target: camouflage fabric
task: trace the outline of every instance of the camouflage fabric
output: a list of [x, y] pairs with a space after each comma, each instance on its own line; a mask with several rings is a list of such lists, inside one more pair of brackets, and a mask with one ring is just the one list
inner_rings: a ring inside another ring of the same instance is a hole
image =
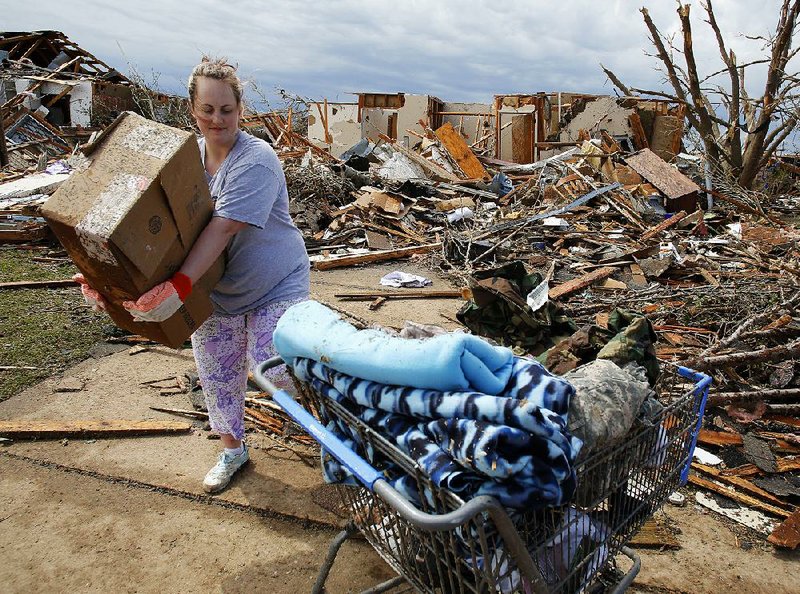
[[660, 370], [655, 348], [657, 336], [649, 320], [641, 314], [621, 309], [616, 309], [609, 315], [608, 326], [609, 330], [616, 333], [609, 343], [604, 346], [597, 355], [597, 359], [609, 359], [621, 366], [630, 361], [634, 361], [645, 368], [648, 380], [651, 386], [655, 385]]
[[610, 313], [607, 330], [595, 325], [585, 326], [544, 353], [536, 357], [547, 369], [556, 374], [564, 374], [580, 365], [596, 359], [608, 359], [621, 366], [628, 362], [633, 361], [645, 368], [649, 384], [653, 386], [660, 372], [655, 350], [656, 335], [648, 319], [638, 313], [616, 308]]
[[598, 359], [568, 372], [562, 376], [575, 388], [576, 393], [570, 404], [568, 427], [570, 431], [584, 442], [584, 454], [616, 443], [627, 435], [639, 414], [643, 404], [652, 393], [652, 389], [644, 378], [638, 378], [608, 359]]
[[576, 330], [574, 322], [564, 314], [560, 307], [550, 302], [534, 312], [525, 301], [528, 293], [542, 282], [542, 276], [536, 273], [528, 274], [522, 262], [517, 261], [474, 274], [472, 286], [473, 299], [467, 302], [457, 314], [457, 319], [477, 335], [489, 338], [504, 346], [512, 348], [516, 354], [539, 354]]

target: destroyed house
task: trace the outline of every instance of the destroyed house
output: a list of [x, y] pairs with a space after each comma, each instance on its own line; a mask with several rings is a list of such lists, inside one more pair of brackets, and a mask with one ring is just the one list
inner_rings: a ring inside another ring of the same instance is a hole
[[123, 75], [71, 41], [62, 33], [55, 31], [38, 31], [34, 32], [0, 32], [0, 102], [5, 118], [13, 111], [23, 108], [39, 114], [53, 126], [90, 126], [93, 107], [100, 102], [117, 111], [123, 111], [131, 106], [130, 81]]
[[93, 132], [112, 122], [120, 113], [128, 110], [137, 111], [136, 93], [147, 93], [148, 103], [156, 110], [169, 107], [175, 98], [139, 87], [118, 71], [82, 48], [58, 31], [8, 32], [0, 32], [0, 133], [5, 139], [5, 152], [0, 145], [0, 161], [9, 163], [14, 167], [23, 169], [36, 163], [43, 155], [53, 157], [69, 151], [76, 142], [85, 142]]
[[671, 101], [565, 92], [540, 93], [495, 95], [491, 103], [446, 102], [434, 96], [399, 93], [357, 93], [358, 102], [344, 103], [320, 101], [311, 103], [308, 137], [312, 142], [338, 156], [363, 137], [375, 142], [382, 136], [402, 142], [407, 148], [424, 135], [423, 126], [435, 129], [448, 122], [460, 133], [472, 150], [485, 156], [516, 163], [530, 163], [562, 151], [603, 132], [630, 151], [649, 148], [664, 160], [671, 161], [680, 151], [683, 129], [683, 108]]

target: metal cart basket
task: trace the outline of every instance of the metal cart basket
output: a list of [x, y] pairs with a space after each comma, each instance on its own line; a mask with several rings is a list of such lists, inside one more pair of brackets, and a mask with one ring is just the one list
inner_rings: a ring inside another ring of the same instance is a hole
[[[298, 381], [299, 401], [270, 383], [264, 372], [283, 363], [278, 357], [263, 363], [255, 373], [256, 381], [283, 409], [359, 480], [359, 487], [336, 485], [352, 516], [347, 528], [334, 539], [313, 591], [321, 592], [340, 545], [357, 529], [399, 576], [368, 591], [381, 592], [406, 582], [419, 592], [441, 593], [578, 592], [593, 590], [619, 553], [627, 555], [633, 562], [629, 571], [610, 585], [614, 591], [626, 590], [640, 569], [639, 559], [625, 544], [676, 488], [685, 483], [701, 423], [711, 377], [685, 368], [666, 365], [656, 390], [665, 408], [647, 423], [637, 423], [620, 445], [592, 452], [576, 463], [578, 490], [570, 504], [525, 512], [504, 509], [493, 497], [481, 496], [465, 501], [433, 484], [413, 460], [341, 406]], [[417, 507], [388, 483], [380, 471], [380, 459], [391, 461], [416, 480], [418, 492], [428, 494]], [[355, 452], [324, 427], [332, 417], [348, 424], [368, 446], [373, 464], [364, 461], [365, 452]]]

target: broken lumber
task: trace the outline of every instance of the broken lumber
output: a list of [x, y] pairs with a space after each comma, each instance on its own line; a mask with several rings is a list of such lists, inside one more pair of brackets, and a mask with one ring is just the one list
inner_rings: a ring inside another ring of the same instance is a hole
[[417, 290], [410, 289], [402, 291], [387, 291], [365, 292], [339, 293], [335, 293], [334, 297], [344, 300], [351, 301], [366, 301], [381, 298], [421, 299], [430, 298], [462, 298], [464, 293], [460, 290]]
[[489, 177], [485, 169], [468, 146], [463, 138], [454, 128], [450, 122], [447, 122], [435, 131], [436, 136], [467, 177], [474, 179], [485, 179]]
[[405, 148], [402, 144], [387, 136], [379, 133], [379, 137], [390, 144], [393, 149], [399, 152], [421, 167], [426, 174], [432, 179], [436, 181], [451, 182], [459, 182], [459, 178], [442, 167], [423, 157], [417, 153], [409, 149]]
[[688, 367], [702, 371], [721, 367], [772, 361], [778, 361], [800, 356], [800, 339], [787, 345], [763, 349], [758, 351], [748, 352], [740, 352], [723, 355], [700, 357], [689, 361], [684, 364]]
[[178, 409], [174, 408], [158, 407], [150, 406], [149, 409], [151, 410], [190, 417], [192, 418], [203, 419], [203, 420], [208, 419], [209, 413], [205, 412], [187, 409]]
[[689, 478], [689, 482], [704, 489], [709, 490], [747, 506], [781, 518], [786, 518], [792, 514], [785, 510], [763, 502], [757, 498], [741, 493], [710, 480], [698, 476], [690, 473]]
[[589, 286], [593, 283], [608, 277], [617, 270], [613, 267], [607, 266], [586, 274], [582, 276], [552, 288], [548, 291], [548, 296], [551, 300], [555, 300], [561, 297], [583, 289]]
[[0, 421], [0, 435], [17, 439], [27, 438], [50, 439], [68, 437], [108, 437], [184, 433], [192, 430], [192, 424], [174, 421], [111, 420], [35, 421], [19, 420], [17, 421]]
[[667, 229], [675, 225], [687, 216], [687, 212], [682, 210], [655, 226], [647, 230], [642, 234], [641, 239], [642, 241], [646, 241], [658, 235]]
[[[744, 465], [733, 468], [720, 471], [723, 476], [737, 476], [741, 477], [756, 476], [764, 474], [755, 464], [745, 464]], [[777, 473], [782, 473], [800, 470], [800, 458], [795, 459], [783, 458], [776, 459]]]
[[734, 403], [743, 403], [763, 400], [766, 401], [777, 401], [790, 400], [800, 398], [800, 388], [790, 388], [786, 389], [765, 389], [756, 391], [738, 392], [722, 392], [709, 394], [707, 404], [718, 406]]
[[418, 253], [422, 253], [441, 246], [440, 242], [385, 251], [374, 252], [363, 254], [337, 257], [333, 259], [314, 261], [314, 269], [321, 271], [367, 263], [379, 262], [406, 257]]
[[742, 436], [737, 433], [731, 433], [720, 431], [713, 431], [705, 429], [701, 429], [698, 435], [698, 443], [705, 445], [724, 446], [734, 445], [739, 446], [743, 444]]
[[35, 288], [52, 288], [68, 286], [77, 286], [79, 283], [71, 279], [58, 279], [60, 280], [38, 281], [16, 281], [0, 283], [0, 289], [12, 289]]
[[767, 539], [771, 543], [777, 546], [794, 550], [800, 543], [800, 511], [793, 514], [777, 527]]
[[793, 506], [789, 505], [782, 500], [747, 480], [741, 477], [723, 474], [723, 472], [711, 466], [694, 462], [690, 464], [693, 469], [709, 476], [720, 482], [736, 487], [750, 494], [778, 507], [793, 511]]
[[631, 539], [628, 544], [633, 547], [640, 548], [670, 549], [675, 550], [681, 548], [680, 544], [667, 527], [657, 521], [653, 518], [649, 518], [635, 535]]

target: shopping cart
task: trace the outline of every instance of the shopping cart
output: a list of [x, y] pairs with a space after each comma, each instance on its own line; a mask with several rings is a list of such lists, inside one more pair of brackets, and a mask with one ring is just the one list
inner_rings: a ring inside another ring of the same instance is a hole
[[[359, 487], [336, 485], [352, 516], [346, 528], [333, 540], [312, 592], [323, 592], [325, 581], [342, 543], [358, 530], [399, 576], [367, 591], [383, 592], [406, 583], [420, 592], [440, 593], [549, 592], [581, 592], [603, 588], [620, 593], [632, 583], [640, 567], [640, 560], [625, 544], [676, 488], [686, 483], [711, 380], [710, 376], [667, 364], [656, 389], [664, 408], [646, 422], [637, 423], [621, 445], [594, 452], [576, 462], [578, 489], [570, 504], [522, 513], [503, 508], [494, 497], [480, 496], [466, 501], [432, 483], [415, 462], [339, 404], [313, 391], [308, 384], [296, 381], [299, 392], [297, 401], [285, 391], [276, 389], [264, 373], [283, 363], [278, 357], [263, 363], [254, 374], [258, 384], [329, 453], [358, 479]], [[380, 460], [390, 461], [416, 480], [418, 492], [426, 494], [416, 506], [387, 482], [380, 470]], [[325, 425], [332, 419], [343, 422], [355, 431], [374, 462], [369, 464], [363, 456], [342, 443]], [[622, 553], [633, 562], [627, 573], [615, 569], [615, 558]]]

